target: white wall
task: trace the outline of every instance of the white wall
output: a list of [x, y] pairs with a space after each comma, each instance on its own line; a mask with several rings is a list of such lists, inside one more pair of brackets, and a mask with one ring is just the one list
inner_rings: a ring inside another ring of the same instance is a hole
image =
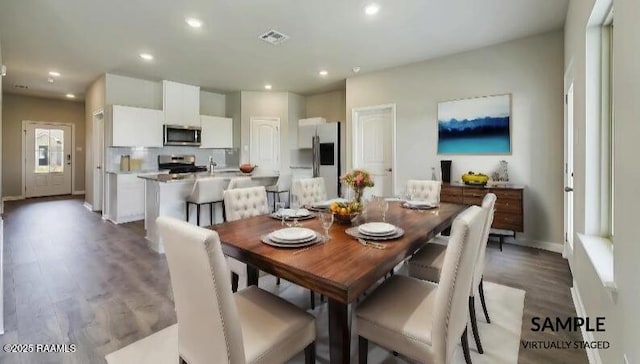
[[[106, 105], [122, 105], [155, 109], [163, 109], [163, 86], [161, 81], [153, 81], [111, 74], [106, 74]], [[214, 116], [225, 116], [226, 96], [222, 94], [200, 90], [200, 114]]]
[[201, 90], [200, 93], [200, 114], [203, 115], [215, 116], [226, 117], [226, 95], [224, 94], [215, 93]]
[[226, 94], [225, 100], [225, 109], [226, 117], [233, 118], [233, 146], [239, 150], [241, 146], [241, 122], [242, 124], [241, 115], [241, 92], [234, 92]]
[[123, 76], [112, 74], [105, 74], [106, 81], [105, 90], [105, 105], [122, 105], [154, 109], [163, 109], [163, 91], [162, 82], [157, 82]]
[[94, 151], [93, 144], [93, 114], [98, 111], [104, 109], [105, 103], [105, 89], [106, 79], [105, 75], [102, 75], [89, 86], [85, 92], [85, 177], [85, 201], [93, 206], [94, 202], [93, 197], [93, 155]]
[[[599, 351], [602, 363], [623, 363], [623, 355], [627, 355], [628, 363], [640, 363], [640, 347], [636, 344], [640, 338], [640, 316], [637, 309], [640, 305], [640, 290], [638, 286], [638, 262], [640, 258], [639, 231], [637, 219], [637, 182], [640, 178], [640, 172], [637, 167], [637, 148], [640, 126], [637, 119], [640, 114], [640, 68], [637, 63], [640, 58], [640, 26], [637, 21], [637, 16], [640, 12], [640, 3], [636, 0], [614, 0], [614, 111], [615, 117], [614, 228], [614, 274], [617, 287], [617, 299], [612, 299], [600, 281], [579, 240], [575, 239], [575, 246], [572, 264], [574, 279], [587, 315], [591, 317], [604, 316], [607, 322], [606, 333], [595, 333], [595, 339], [612, 341], [611, 349]], [[575, 137], [575, 206], [574, 208], [576, 233], [597, 231], [589, 206], [587, 167], [592, 162], [588, 155], [585, 143], [589, 133], [586, 129], [587, 122], [592, 116], [588, 85], [592, 84], [592, 77], [587, 77], [588, 62], [586, 45], [587, 27], [592, 11], [601, 7], [603, 1], [584, 0], [570, 2], [565, 29], [565, 57], [566, 85], [573, 81], [574, 85]]]
[[[520, 242], [532, 245], [544, 244], [560, 250], [563, 239], [562, 170], [563, 113], [562, 92], [563, 37], [561, 32], [554, 32], [481, 49], [347, 79], [346, 92], [347, 124], [347, 165], [351, 166], [351, 109], [358, 107], [393, 103], [397, 104], [397, 162], [398, 183], [401, 187], [410, 178], [431, 178], [431, 167], [435, 167], [439, 174], [439, 160], [453, 159], [452, 178], [459, 179], [462, 173], [471, 170], [490, 174], [502, 159], [509, 161], [509, 172], [512, 182], [526, 185], [524, 206], [525, 222], [525, 234], [519, 237]], [[437, 154], [437, 105], [440, 101], [506, 93], [512, 93], [512, 155], [462, 156]]]

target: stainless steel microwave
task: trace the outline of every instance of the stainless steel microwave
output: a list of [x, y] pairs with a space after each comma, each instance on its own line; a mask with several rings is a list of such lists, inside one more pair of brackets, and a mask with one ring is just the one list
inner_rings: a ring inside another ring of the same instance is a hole
[[193, 126], [171, 125], [164, 125], [164, 146], [201, 146], [201, 128]]

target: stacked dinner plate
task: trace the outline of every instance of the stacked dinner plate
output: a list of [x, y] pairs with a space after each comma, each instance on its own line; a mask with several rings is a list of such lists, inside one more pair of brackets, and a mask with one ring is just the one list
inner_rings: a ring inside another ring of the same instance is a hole
[[436, 205], [426, 201], [409, 200], [404, 202], [403, 206], [408, 208], [417, 209], [431, 209], [437, 207]]
[[279, 229], [265, 236], [262, 240], [267, 244], [279, 247], [300, 247], [310, 245], [316, 243], [318, 239], [316, 232], [308, 228], [296, 227], [291, 227], [289, 228]]
[[292, 219], [295, 217], [299, 218], [303, 218], [311, 216], [311, 212], [309, 210], [305, 209], [283, 209], [274, 213], [278, 217], [282, 217], [283, 214], [285, 216], [284, 217], [288, 219]]
[[373, 222], [371, 223], [366, 223], [358, 226], [358, 232], [362, 235], [367, 237], [378, 238], [383, 238], [392, 236], [397, 233], [398, 228], [394, 225], [382, 222]]

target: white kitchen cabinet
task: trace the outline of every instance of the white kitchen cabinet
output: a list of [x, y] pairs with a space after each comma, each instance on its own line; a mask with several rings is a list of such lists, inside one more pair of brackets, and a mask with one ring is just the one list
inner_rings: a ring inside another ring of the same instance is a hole
[[107, 146], [126, 147], [163, 147], [163, 126], [162, 122], [163, 114], [161, 110], [148, 109], [118, 105], [113, 105], [107, 109], [105, 128], [105, 142]]
[[316, 134], [316, 125], [308, 125], [306, 126], [299, 126], [298, 131], [298, 148], [303, 149], [312, 149], [312, 139]]
[[163, 98], [164, 124], [190, 126], [200, 126], [200, 87], [164, 80], [163, 83]]
[[106, 216], [109, 220], [117, 224], [125, 223], [134, 221], [143, 220], [145, 216], [145, 189], [144, 180], [139, 178], [137, 173], [108, 173], [107, 191], [108, 209]]
[[229, 118], [201, 115], [200, 118], [202, 131], [201, 140], [201, 148], [233, 148], [233, 120]]

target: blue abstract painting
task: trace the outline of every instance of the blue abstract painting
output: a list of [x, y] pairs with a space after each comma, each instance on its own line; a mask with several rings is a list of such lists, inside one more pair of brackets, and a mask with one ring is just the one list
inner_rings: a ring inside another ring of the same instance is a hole
[[504, 95], [481, 97], [443, 102], [438, 103], [438, 154], [511, 154], [510, 128], [511, 94]]

